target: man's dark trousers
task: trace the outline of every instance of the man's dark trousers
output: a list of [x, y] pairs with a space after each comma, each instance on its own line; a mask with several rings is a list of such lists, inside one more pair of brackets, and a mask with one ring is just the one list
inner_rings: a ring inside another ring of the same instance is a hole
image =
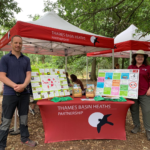
[[26, 142], [29, 136], [28, 128], [27, 123], [28, 118], [29, 102], [29, 94], [24, 94], [26, 95], [15, 96], [17, 95], [4, 95], [3, 98], [2, 107], [3, 113], [2, 124], [0, 126], [0, 147], [6, 147], [7, 138], [11, 121], [12, 118], [15, 110], [17, 106], [18, 109], [20, 125], [21, 139], [22, 142]]

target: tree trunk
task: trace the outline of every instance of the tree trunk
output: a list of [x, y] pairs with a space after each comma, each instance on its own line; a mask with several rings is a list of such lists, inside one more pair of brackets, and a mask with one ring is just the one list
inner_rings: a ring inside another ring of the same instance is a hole
[[90, 78], [92, 81], [96, 81], [97, 80], [96, 75], [96, 57], [94, 57], [92, 63], [91, 74]]
[[122, 58], [122, 69], [124, 69], [124, 58]]
[[114, 58], [114, 67], [118, 62], [118, 58]]
[[45, 61], [45, 57], [46, 56], [42, 55], [42, 62], [44, 65]]

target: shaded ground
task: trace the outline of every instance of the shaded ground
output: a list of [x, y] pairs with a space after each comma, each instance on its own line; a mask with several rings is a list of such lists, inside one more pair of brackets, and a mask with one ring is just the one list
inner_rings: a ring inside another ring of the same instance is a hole
[[[147, 141], [144, 128], [142, 119], [141, 110], [140, 111], [140, 118], [142, 126], [142, 131], [137, 134], [133, 134], [129, 131], [133, 128], [133, 125], [130, 113], [128, 110], [126, 121], [126, 135], [127, 139], [126, 141], [118, 140], [88, 140], [70, 141], [53, 143], [45, 144], [44, 141], [44, 133], [43, 126], [40, 113], [37, 105], [35, 110], [36, 114], [34, 117], [30, 112], [29, 114], [28, 127], [29, 125], [30, 138], [38, 142], [38, 146], [34, 147], [36, 148], [31, 148], [21, 144], [20, 139], [20, 135], [13, 136], [9, 135], [8, 138], [7, 146], [6, 150], [150, 150], [150, 141]], [[1, 103], [2, 95], [0, 98], [0, 117], [1, 115]], [[11, 127], [13, 127], [13, 121], [12, 119]]]

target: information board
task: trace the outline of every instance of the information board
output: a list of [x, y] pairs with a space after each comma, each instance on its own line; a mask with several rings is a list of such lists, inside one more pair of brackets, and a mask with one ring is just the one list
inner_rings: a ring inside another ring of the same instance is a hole
[[43, 69], [32, 69], [31, 76], [31, 81], [33, 96], [34, 100], [46, 99], [49, 98], [63, 96], [70, 95], [70, 93], [66, 77], [65, 70], [63, 69], [53, 69], [45, 68]]
[[139, 74], [139, 70], [137, 69], [107, 69], [103, 70], [98, 70], [98, 77], [97, 82], [96, 95], [105, 96], [115, 96], [128, 98], [137, 99], [138, 97], [138, 92]]

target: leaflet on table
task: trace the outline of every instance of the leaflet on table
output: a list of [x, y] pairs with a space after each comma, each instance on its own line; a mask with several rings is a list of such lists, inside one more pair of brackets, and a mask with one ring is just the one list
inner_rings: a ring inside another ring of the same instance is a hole
[[96, 95], [107, 96], [121, 96], [123, 97], [136, 99], [138, 96], [138, 90], [139, 74], [139, 70], [137, 69], [110, 69], [106, 70], [106, 69], [104, 70], [99, 70], [98, 72], [97, 87], [96, 91]]
[[96, 101], [94, 99], [84, 98], [86, 99], [81, 99], [81, 101]]
[[32, 87], [34, 100], [36, 100], [48, 98], [60, 96], [70, 95], [69, 87], [68, 86], [66, 77], [64, 69], [57, 69], [41, 68], [39, 69], [35, 68], [37, 69], [32, 69], [31, 75], [32, 75], [31, 79], [31, 83]]

